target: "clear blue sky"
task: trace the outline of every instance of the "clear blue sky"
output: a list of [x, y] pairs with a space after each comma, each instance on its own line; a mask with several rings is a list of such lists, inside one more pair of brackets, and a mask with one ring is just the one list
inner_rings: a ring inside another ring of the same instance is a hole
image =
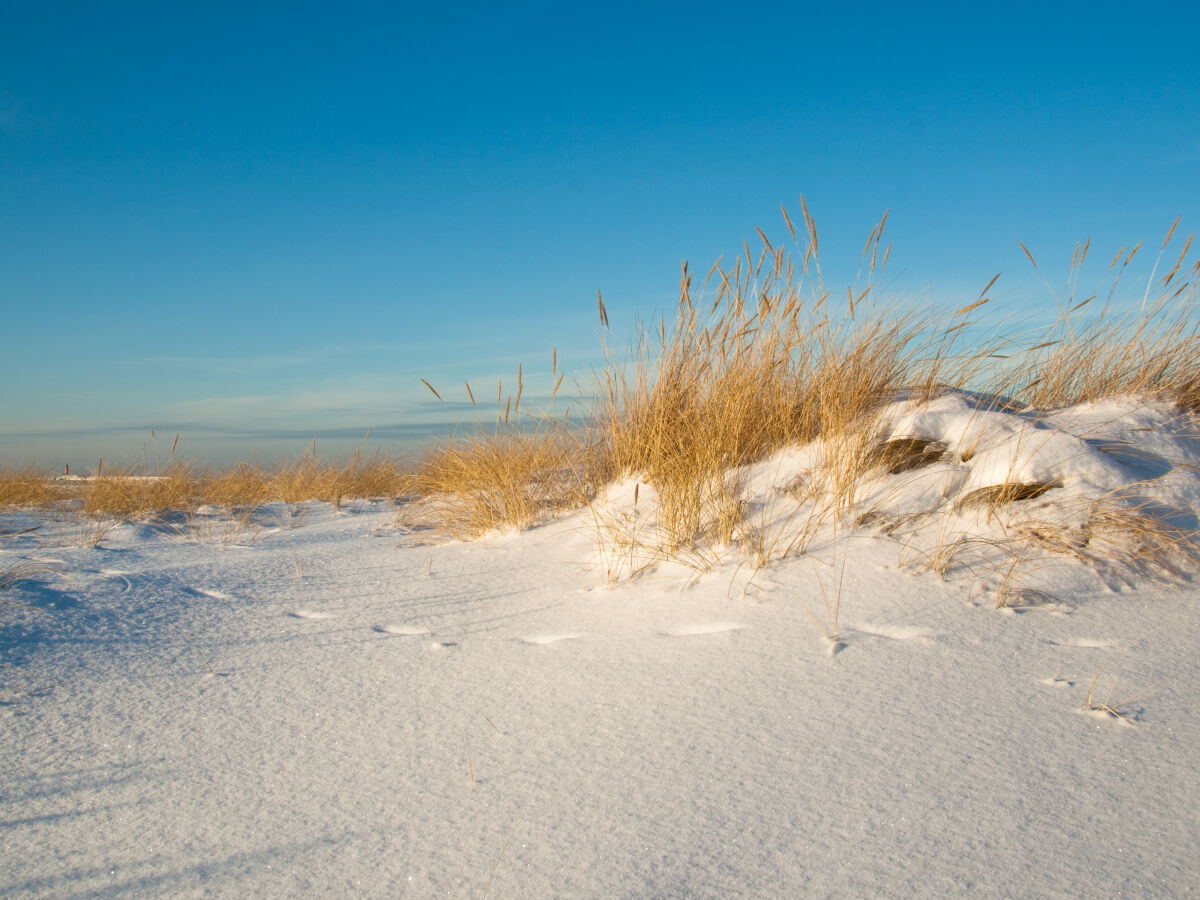
[[423, 376], [460, 401], [465, 377], [485, 395], [522, 360], [532, 381], [545, 375], [553, 345], [568, 368], [584, 370], [597, 359], [595, 292], [602, 289], [618, 336], [674, 303], [681, 258], [703, 273], [718, 255], [732, 256], [757, 224], [780, 235], [779, 203], [795, 208], [803, 192], [817, 220], [827, 269], [850, 273], [872, 224], [889, 208], [893, 286], [899, 295], [971, 300], [997, 270], [1005, 273], [994, 296], [1020, 311], [1048, 301], [1043, 289], [1032, 290], [1018, 238], [1064, 276], [1075, 241], [1090, 236], [1101, 251], [1144, 240], [1156, 246], [1177, 214], [1184, 234], [1200, 226], [1200, 14], [1192, 4], [860, 5], [834, 13], [835, 4], [713, 5], [514, 3], [4, 3], [0, 43], [0, 463], [93, 464], [96, 457], [138, 459], [153, 430], [199, 461], [299, 454], [313, 437], [330, 453], [375, 428], [369, 447], [403, 448], [447, 416], [417, 380]]

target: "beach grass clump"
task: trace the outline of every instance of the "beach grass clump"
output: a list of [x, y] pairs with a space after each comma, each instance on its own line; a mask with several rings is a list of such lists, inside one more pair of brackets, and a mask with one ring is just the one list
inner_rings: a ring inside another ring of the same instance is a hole
[[[864, 251], [862, 279], [837, 302], [824, 287], [820, 271], [816, 224], [803, 206], [803, 244], [796, 263], [785, 246], [774, 246], [761, 230], [757, 260], [748, 245], [731, 266], [713, 265], [704, 287], [716, 290], [712, 300], [693, 289], [691, 272], [684, 265], [674, 322], [642, 336], [630, 361], [609, 352], [596, 414], [611, 469], [620, 475], [637, 475], [655, 488], [664, 558], [704, 541], [729, 544], [752, 529], [739, 519], [741, 481], [728, 473], [757, 462], [784, 447], [817, 441], [823, 448], [824, 464], [813, 475], [808, 496], [823, 506], [809, 524], [851, 506], [865, 477], [879, 465], [899, 465], [898, 444], [881, 451], [880, 410], [904, 391], [917, 400], [967, 383], [982, 366], [986, 349], [967, 357], [958, 354], [962, 331], [986, 296], [942, 321], [899, 311], [880, 302], [875, 292], [891, 249], [881, 245], [887, 215], [872, 231]], [[797, 233], [785, 210], [784, 218], [794, 243]], [[602, 326], [608, 320], [601, 300]]]
[[[748, 241], [732, 264], [715, 263], [700, 287], [684, 263], [675, 313], [640, 331], [627, 352], [613, 350], [605, 301], [597, 298], [605, 358], [584, 428], [510, 427], [511, 400], [494, 432], [477, 432], [441, 447], [424, 462], [412, 484], [455, 536], [466, 537], [503, 527], [522, 528], [560, 509], [591, 503], [601, 552], [613, 571], [640, 572], [655, 560], [673, 559], [701, 568], [715, 564], [731, 546], [755, 566], [804, 551], [819, 530], [853, 512], [849, 525], [886, 520], [888, 534], [956, 519], [976, 508], [985, 510], [987, 524], [1027, 515], [1029, 504], [1060, 485], [1058, 479], [1005, 478], [964, 495], [943, 496], [940, 507], [888, 516], [855, 508], [885, 478], [919, 477], [933, 466], [969, 465], [979, 446], [949, 447], [933, 437], [893, 432], [883, 413], [899, 401], [913, 408], [952, 392], [969, 392], [986, 409], [1036, 418], [1060, 409], [1120, 396], [1174, 401], [1185, 416], [1200, 410], [1200, 321], [1196, 287], [1200, 264], [1186, 264], [1190, 237], [1171, 269], [1148, 286], [1142, 302], [1132, 309], [1117, 302], [1117, 290], [1138, 250], [1119, 252], [1108, 268], [1107, 288], [1080, 299], [1076, 290], [1090, 243], [1077, 246], [1057, 318], [1045, 330], [1018, 334], [984, 324], [997, 274], [971, 302], [920, 314], [879, 294], [892, 245], [882, 242], [887, 214], [869, 233], [857, 282], [840, 295], [826, 288], [820, 268], [817, 227], [802, 200], [802, 228], [782, 211], [792, 247], [774, 244], [760, 228], [753, 252]], [[1088, 540], [1099, 549], [1111, 534], [1111, 554], [1123, 561], [1150, 560], [1159, 571], [1184, 546], [1180, 534], [1145, 518], [1096, 507]], [[813, 447], [801, 489], [776, 492], [795, 507], [784, 515], [747, 501], [748, 471], [785, 447]], [[945, 573], [968, 553], [1015, 559], [1038, 545], [1017, 528], [1006, 536], [962, 534], [938, 545], [935, 570]], [[632, 509], [594, 500], [602, 486], [615, 483], [643, 486], [642, 507]], [[1080, 539], [1064, 521], [1058, 547], [1072, 547]]]
[[122, 468], [99, 464], [95, 473], [87, 476], [55, 477], [36, 469], [0, 470], [0, 508], [48, 508], [65, 502], [86, 517], [122, 520], [160, 516], [170, 513], [191, 514], [204, 505], [243, 510], [274, 501], [294, 503], [316, 500], [338, 504], [351, 499], [393, 498], [412, 491], [412, 468], [381, 452], [368, 457], [358, 451], [346, 460], [320, 461], [310, 452], [294, 461], [273, 467], [246, 462], [222, 471], [210, 471], [175, 460], [160, 470], [137, 467]]
[[138, 469], [122, 469], [110, 470], [77, 483], [82, 500], [82, 513], [95, 518], [103, 516], [124, 519], [156, 515], [174, 510], [189, 511], [195, 507], [194, 479], [187, 465], [174, 464], [162, 474], [149, 475]]
[[1187, 568], [1200, 562], [1200, 536], [1192, 523], [1180, 523], [1172, 513], [1145, 499], [1127, 499], [1111, 497], [1085, 498], [1060, 507], [1040, 519], [1029, 519], [1017, 525], [1013, 539], [1027, 541], [1031, 551], [1042, 550], [1078, 559], [1102, 571], [1124, 578], [1149, 577], [1161, 580], [1182, 580]]
[[32, 560], [21, 559], [7, 564], [0, 568], [0, 591], [4, 591], [12, 588], [22, 581], [34, 578], [40, 575], [53, 573], [55, 569], [48, 564]]
[[1057, 480], [1029, 482], [1009, 481], [994, 485], [989, 485], [972, 490], [960, 498], [955, 505], [957, 509], [983, 508], [992, 513], [1006, 504], [1035, 499], [1061, 485]]
[[222, 472], [207, 473], [199, 486], [198, 494], [202, 505], [209, 505], [228, 509], [251, 508], [272, 500], [271, 483], [271, 472], [259, 464], [241, 463]]
[[33, 466], [21, 468], [0, 468], [0, 508], [35, 507], [46, 507], [61, 498], [61, 493], [52, 477], [46, 472]]
[[411, 474], [407, 466], [381, 451], [367, 457], [358, 450], [346, 460], [323, 461], [310, 451], [294, 461], [273, 467], [244, 463], [222, 472], [204, 473], [193, 485], [199, 503], [233, 509], [253, 507], [270, 502], [300, 503], [310, 501], [324, 501], [339, 506], [345, 501], [355, 499], [394, 498], [410, 490]]
[[869, 463], [889, 474], [894, 475], [931, 465], [943, 459], [946, 453], [945, 445], [935, 440], [916, 437], [900, 437], [882, 441], [869, 451]]
[[408, 479], [407, 485], [420, 500], [404, 514], [460, 538], [470, 538], [492, 531], [525, 528], [566, 509], [576, 508], [589, 502], [602, 479], [603, 467], [585, 435], [558, 422], [544, 421], [537, 427], [526, 430], [501, 426], [495, 430], [479, 429], [430, 451]]
[[[1200, 310], [1197, 293], [1200, 259], [1189, 265], [1188, 256], [1193, 237], [1189, 235], [1172, 267], [1158, 279], [1159, 265], [1172, 259], [1166, 253], [1179, 219], [1168, 230], [1140, 302], [1135, 306], [1117, 303], [1117, 291], [1142, 246], [1141, 242], [1128, 251], [1123, 245], [1108, 265], [1102, 285], [1081, 300], [1078, 288], [1082, 267], [1089, 254], [1090, 240], [1076, 247], [1056, 321], [1040, 336], [1035, 345], [1013, 356], [994, 385], [997, 390], [1033, 409], [1062, 408], [1118, 395], [1170, 399], [1191, 412], [1200, 412]], [[1039, 276], [1042, 271], [1031, 253], [1020, 245]]]
[[[1174, 402], [1185, 419], [1200, 412], [1200, 262], [1189, 263], [1190, 236], [1178, 255], [1166, 253], [1176, 226], [1167, 233], [1140, 303], [1125, 303], [1117, 292], [1141, 246], [1115, 254], [1097, 290], [1082, 298], [1078, 287], [1091, 242], [1077, 246], [1055, 320], [1044, 330], [1017, 332], [986, 324], [998, 275], [967, 303], [918, 311], [881, 293], [892, 246], [883, 240], [887, 214], [870, 230], [857, 279], [844, 291], [827, 289], [821, 270], [817, 227], [801, 197], [801, 228], [782, 210], [790, 243], [773, 243], [761, 229], [730, 264], [718, 259], [699, 286], [685, 262], [674, 312], [638, 332], [629, 350], [616, 351], [603, 298], [597, 298], [605, 361], [580, 418], [523, 412], [524, 371], [518, 367], [515, 395], [506, 398], [498, 385], [496, 426], [465, 431], [432, 450], [412, 469], [382, 454], [326, 463], [313, 452], [275, 469], [247, 463], [216, 474], [170, 462], [164, 472], [110, 471], [69, 485], [31, 471], [0, 473], [0, 505], [47, 504], [75, 493], [87, 515], [125, 518], [208, 505], [245, 510], [265, 503], [381, 497], [406, 498], [402, 514], [458, 538], [528, 527], [565, 510], [591, 505], [599, 541], [612, 543], [613, 571], [636, 572], [665, 559], [704, 569], [727, 557], [729, 548], [756, 567], [802, 552], [823, 528], [878, 526], [891, 538], [936, 525], [943, 537], [918, 555], [939, 573], [989, 555], [1011, 566], [1043, 550], [1162, 573], [1192, 555], [1191, 535], [1150, 510], [1085, 496], [1086, 514], [1026, 526], [1061, 480], [1012, 470], [973, 480], [974, 490], [928, 494], [934, 506], [889, 511], [879, 492], [904, 495], [904, 481], [971, 466], [990, 439], [981, 430], [972, 444], [892, 428], [898, 403], [909, 411], [956, 392], [970, 397], [980, 416], [998, 413], [1022, 417], [999, 423], [997, 440], [1068, 408], [1123, 396]], [[749, 501], [753, 467], [788, 448], [806, 448], [803, 477]], [[605, 488], [631, 483], [633, 509], [610, 503]], [[553, 351], [551, 409], [563, 378]], [[999, 528], [997, 533], [957, 532], [958, 527]]]

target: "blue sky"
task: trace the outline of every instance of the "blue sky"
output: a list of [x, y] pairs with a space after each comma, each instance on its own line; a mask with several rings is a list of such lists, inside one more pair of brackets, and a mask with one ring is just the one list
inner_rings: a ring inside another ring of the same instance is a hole
[[193, 4], [44, 2], [6, 5], [0, 30], [0, 305], [5, 336], [0, 363], [0, 463], [88, 466], [99, 456], [136, 461], [179, 431], [183, 453], [204, 463], [298, 455], [315, 436], [319, 452], [342, 453], [374, 428], [368, 449], [408, 450], [460, 411], [438, 406], [417, 379], [425, 377], [460, 402], [464, 378], [486, 395], [522, 361], [532, 384], [548, 373], [552, 346], [571, 371], [585, 371], [598, 360], [595, 291], [602, 290], [618, 337], [675, 302], [681, 258], [703, 272], [761, 227], [781, 235], [780, 203], [795, 209], [803, 192], [818, 223], [827, 276], [849, 280], [870, 227], [890, 208], [891, 284], [899, 302], [972, 300], [997, 270], [1004, 273], [993, 295], [1015, 313], [1034, 314], [1051, 303], [1016, 244], [1032, 249], [1053, 282], [1084, 237], [1105, 252], [1142, 240], [1156, 247], [1177, 214], [1184, 234], [1200, 219], [1200, 15], [1189, 5], [1054, 4], [987, 8], [899, 4], [832, 12], [830, 4], [765, 6], [514, 3]]

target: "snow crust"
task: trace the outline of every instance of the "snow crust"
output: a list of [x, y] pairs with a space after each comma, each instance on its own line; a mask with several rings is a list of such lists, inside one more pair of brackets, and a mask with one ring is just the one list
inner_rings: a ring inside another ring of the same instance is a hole
[[[919, 437], [945, 446], [944, 458], [906, 473], [877, 475], [838, 521], [825, 523], [803, 552], [756, 569], [735, 546], [714, 549], [709, 569], [645, 560], [636, 577], [606, 578], [596, 512], [586, 510], [519, 534], [445, 545], [430, 533], [397, 528], [393, 503], [267, 505], [248, 524], [211, 508], [188, 520], [119, 524], [94, 546], [80, 546], [72, 522], [43, 512], [0, 515], [0, 562], [38, 559], [46, 569], [0, 594], [0, 827], [3, 897], [206, 896], [772, 897], [795, 896], [1182, 896], [1200, 884], [1200, 742], [1197, 589], [1184, 562], [1162, 584], [1135, 567], [1107, 570], [1081, 555], [1044, 553], [998, 610], [1005, 534], [1033, 520], [1069, 528], [1098, 497], [1171, 520], [1176, 534], [1194, 532], [1200, 485], [1192, 423], [1170, 408], [1123, 399], [1038, 417], [957, 393], [916, 408], [900, 402], [886, 413], [882, 437]], [[818, 474], [828, 447], [792, 448], [743, 472], [749, 522], [783, 529], [812, 502], [782, 488]], [[958, 505], [971, 491], [1009, 481], [1056, 483], [1041, 496], [985, 512]], [[654, 493], [633, 479], [610, 490], [601, 507], [651, 527]], [[984, 549], [937, 572], [929, 555], [957, 535], [985, 536]]]

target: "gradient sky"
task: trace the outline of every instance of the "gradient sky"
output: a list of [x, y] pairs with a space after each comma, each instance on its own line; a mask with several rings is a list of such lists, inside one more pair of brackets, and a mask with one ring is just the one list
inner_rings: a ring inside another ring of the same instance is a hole
[[890, 208], [891, 286], [899, 298], [973, 299], [996, 271], [1005, 272], [993, 296], [1019, 313], [1051, 303], [1016, 245], [1022, 239], [1053, 279], [1066, 274], [1075, 241], [1088, 237], [1110, 256], [1122, 244], [1157, 244], [1177, 214], [1184, 234], [1200, 220], [1200, 13], [1193, 4], [885, 5], [831, 13], [832, 3], [769, 6], [522, 3], [43, 3], [4, 3], [0, 39], [0, 464], [93, 465], [97, 457], [139, 459], [180, 431], [183, 454], [207, 463], [300, 454], [315, 436], [319, 451], [340, 452], [374, 428], [368, 448], [405, 449], [462, 409], [440, 407], [417, 380], [424, 376], [458, 402], [467, 377], [485, 396], [522, 361], [531, 385], [548, 374], [552, 346], [569, 369], [584, 372], [598, 360], [595, 294], [602, 289], [618, 337], [675, 303], [681, 258], [703, 273], [720, 254], [731, 258], [756, 226], [781, 236], [780, 203], [795, 209], [803, 192], [819, 226], [826, 275], [850, 277], [870, 227]]

